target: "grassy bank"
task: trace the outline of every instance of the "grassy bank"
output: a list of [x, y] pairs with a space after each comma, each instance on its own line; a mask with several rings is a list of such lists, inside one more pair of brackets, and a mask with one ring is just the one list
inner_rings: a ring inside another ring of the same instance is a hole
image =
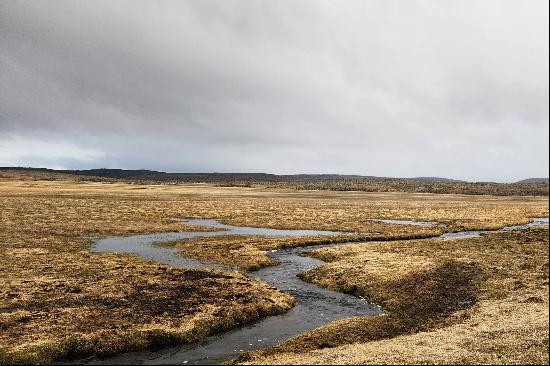
[[[41, 364], [63, 359], [87, 356], [106, 356], [121, 352], [159, 346], [197, 341], [209, 335], [260, 319], [267, 316], [283, 313], [293, 306], [292, 298], [238, 274], [229, 274], [201, 271], [182, 270], [160, 266], [141, 265], [134, 262], [118, 261], [118, 265], [138, 271], [139, 277], [134, 273], [125, 275], [109, 266], [102, 275], [88, 273], [79, 277], [80, 281], [97, 281], [97, 285], [75, 286], [69, 278], [51, 285], [56, 288], [48, 290], [47, 294], [35, 295], [25, 303], [15, 302], [0, 309], [0, 324], [2, 331], [0, 354], [0, 364]], [[100, 259], [92, 261], [103, 266], [111, 264]], [[89, 271], [93, 270], [89, 264], [84, 264], [82, 270]], [[110, 276], [118, 276], [117, 280], [108, 281]], [[49, 275], [57, 276], [59, 272]], [[13, 345], [15, 339], [19, 344]]]
[[386, 311], [386, 316], [345, 319], [296, 337], [268, 350], [245, 355], [237, 362], [248, 363], [301, 363], [305, 364], [342, 363], [348, 364], [361, 363], [522, 363], [543, 364], [548, 362], [548, 229], [530, 229], [526, 232], [505, 232], [491, 233], [480, 238], [449, 241], [430, 241], [359, 244], [317, 250], [310, 254], [331, 263], [304, 273], [301, 278], [325, 287], [366, 297], [383, 306]]

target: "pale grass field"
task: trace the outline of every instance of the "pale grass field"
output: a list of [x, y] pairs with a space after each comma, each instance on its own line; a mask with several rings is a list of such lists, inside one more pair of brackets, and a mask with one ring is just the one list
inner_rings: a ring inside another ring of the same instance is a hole
[[[60, 180], [47, 180], [35, 175], [0, 172], [0, 330], [0, 362], [49, 362], [66, 356], [94, 353], [103, 354], [167, 343], [190, 341], [211, 333], [289, 309], [293, 302], [288, 296], [235, 272], [226, 276], [212, 272], [172, 269], [121, 255], [89, 253], [90, 236], [196, 230], [172, 218], [216, 218], [228, 224], [275, 228], [331, 230], [376, 233], [376, 239], [423, 237], [450, 231], [492, 228], [529, 222], [528, 217], [548, 216], [548, 203], [546, 197], [505, 197], [388, 193], [271, 190], [259, 188], [224, 188], [205, 185], [142, 185], [80, 181], [67, 177]], [[198, 240], [194, 246], [184, 243], [177, 244], [189, 255], [208, 261], [219, 262], [229, 246], [237, 258], [229, 262], [246, 270], [272, 264], [263, 253], [266, 249], [292, 245], [301, 245], [319, 239], [307, 238], [288, 240], [234, 237]], [[406, 219], [442, 222], [440, 226], [427, 228], [382, 224], [368, 220], [377, 218]], [[386, 264], [402, 259], [398, 253], [380, 252], [376, 260]], [[425, 259], [426, 267], [431, 265], [430, 259]], [[409, 262], [417, 263], [414, 256]]]

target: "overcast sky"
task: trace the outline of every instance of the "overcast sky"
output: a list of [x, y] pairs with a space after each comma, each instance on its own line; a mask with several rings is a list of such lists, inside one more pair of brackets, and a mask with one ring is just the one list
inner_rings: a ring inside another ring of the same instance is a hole
[[28, 166], [77, 169], [105, 167], [191, 172], [333, 173], [407, 177], [438, 176], [479, 181], [513, 181], [529, 177], [549, 177], [548, 37], [548, 2], [544, 0], [488, 1], [366, 1], [261, 1], [14, 1], [0, 1], [0, 166]]

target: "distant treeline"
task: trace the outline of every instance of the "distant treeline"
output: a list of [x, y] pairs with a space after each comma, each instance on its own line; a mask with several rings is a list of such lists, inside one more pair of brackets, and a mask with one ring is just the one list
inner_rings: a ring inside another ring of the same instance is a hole
[[541, 183], [537, 184], [529, 183], [516, 183], [466, 182], [431, 182], [402, 178], [376, 178], [374, 179], [354, 179], [334, 180], [330, 181], [324, 180], [297, 181], [291, 182], [276, 183], [268, 185], [270, 187], [288, 188], [302, 190], [322, 190], [345, 191], [384, 192], [402, 192], [425, 193], [454, 194], [479, 195], [492, 195], [507, 196], [512, 195], [549, 196], [549, 188], [548, 183]]
[[369, 176], [325, 174], [278, 175], [262, 173], [170, 173], [146, 170], [102, 169], [78, 170], [55, 170], [40, 168], [0, 167], [0, 170], [11, 171], [33, 172], [52, 179], [59, 175], [67, 175], [76, 176], [89, 180], [118, 180], [139, 183], [209, 183], [221, 186], [231, 186], [250, 187], [255, 186], [304, 190], [364, 191], [369, 192], [389, 192], [393, 191], [427, 193], [483, 195], [521, 195], [548, 196], [549, 191], [548, 178], [529, 179], [515, 183], [469, 182], [443, 178], [431, 177], [405, 178], [389, 178]]

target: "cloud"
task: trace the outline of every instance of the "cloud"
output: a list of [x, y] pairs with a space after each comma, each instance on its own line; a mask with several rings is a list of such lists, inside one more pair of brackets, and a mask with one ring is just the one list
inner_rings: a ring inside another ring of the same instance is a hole
[[36, 139], [18, 136], [4, 136], [0, 141], [0, 166], [21, 166], [30, 167], [45, 166], [50, 168], [59, 169], [66, 169], [67, 166], [78, 164], [93, 164], [100, 159], [105, 158], [105, 153], [95, 149], [84, 149], [74, 144], [53, 139]]
[[[51, 166], [147, 168], [174, 171], [260, 171], [278, 173], [326, 172], [390, 176], [445, 176], [467, 179], [509, 181], [531, 176], [548, 176], [548, 3], [537, 1], [481, 1], [477, 2], [403, 1], [350, 1], [343, 5], [328, 1], [169, 1], [138, 3], [131, 1], [58, 1], [47, 4], [4, 0], [0, 5], [0, 143], [10, 147], [13, 165], [31, 165], [48, 155]], [[63, 150], [72, 157], [75, 149], [97, 152], [88, 159], [62, 160]], [[12, 138], [34, 144], [31, 152], [5, 142]]]

